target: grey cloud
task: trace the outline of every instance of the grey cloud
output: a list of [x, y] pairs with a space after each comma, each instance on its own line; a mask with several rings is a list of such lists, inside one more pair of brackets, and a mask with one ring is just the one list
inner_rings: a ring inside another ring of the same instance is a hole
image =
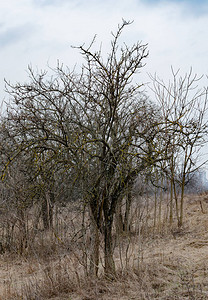
[[157, 6], [159, 4], [163, 5], [166, 4], [176, 4], [182, 6], [183, 6], [184, 14], [188, 15], [197, 16], [204, 15], [208, 13], [208, 5], [207, 0], [183, 0], [185, 1], [177, 0], [141, 0], [142, 3], [153, 6]]
[[[101, 0], [88, 0], [88, 2], [85, 1], [87, 0], [32, 0], [33, 5], [36, 7], [47, 7], [51, 6], [60, 7], [66, 5], [69, 7], [90, 7], [88, 6], [93, 5], [95, 6], [101, 4], [103, 4], [103, 1]], [[105, 0], [104, 4], [109, 1], [112, 1], [110, 0]]]
[[0, 48], [6, 47], [23, 40], [24, 39], [28, 38], [34, 31], [34, 26], [31, 24], [23, 24], [25, 25], [17, 26], [12, 28], [6, 29], [6, 30], [2, 28], [0, 32]]
[[50, 6], [59, 5], [70, 2], [67, 0], [33, 0], [33, 4], [36, 6]]

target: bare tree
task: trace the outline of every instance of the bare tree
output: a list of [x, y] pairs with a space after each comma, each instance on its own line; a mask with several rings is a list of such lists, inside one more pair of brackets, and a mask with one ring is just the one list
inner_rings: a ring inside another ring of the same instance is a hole
[[125, 44], [119, 47], [119, 38], [123, 29], [130, 22], [124, 22], [118, 29], [111, 42], [111, 48], [106, 60], [103, 59], [101, 49], [97, 52], [91, 51], [92, 43], [89, 48], [82, 46], [78, 47], [86, 62], [79, 74], [59, 64], [55, 70], [53, 77], [48, 77], [46, 71], [36, 75], [30, 67], [30, 83], [12, 85], [7, 82], [7, 87], [13, 104], [8, 114], [8, 130], [12, 132], [12, 137], [14, 141], [12, 151], [9, 156], [8, 162], [12, 161], [22, 152], [37, 154], [37, 159], [40, 160], [40, 153], [46, 153], [49, 159], [44, 160], [44, 164], [53, 166], [49, 169], [55, 172], [57, 166], [67, 173], [73, 173], [72, 188], [76, 182], [82, 182], [82, 197], [85, 201], [85, 205], [89, 206], [92, 222], [95, 226], [93, 253], [91, 260], [92, 272], [97, 275], [99, 259], [99, 232], [103, 235], [104, 243], [105, 273], [109, 276], [115, 275], [115, 265], [113, 257], [113, 240], [112, 229], [116, 208], [124, 194], [124, 190], [131, 187], [137, 175], [146, 168], [150, 168], [166, 158], [167, 148], [167, 142], [162, 143], [162, 132], [157, 118], [158, 110], [147, 98], [142, 91], [142, 84], [135, 83], [134, 77], [144, 65], [144, 60], [148, 55], [147, 46], [139, 42], [130, 47]]
[[[183, 223], [184, 199], [184, 191], [188, 175], [196, 170], [199, 166], [198, 159], [199, 151], [206, 142], [207, 124], [206, 116], [207, 106], [207, 88], [199, 88], [198, 84], [201, 78], [191, 72], [191, 71], [183, 77], [179, 76], [179, 70], [175, 73], [172, 68], [172, 74], [173, 80], [167, 84], [156, 76], [155, 77], [151, 77], [153, 82], [153, 88], [156, 98], [160, 105], [163, 116], [163, 123], [165, 137], [169, 145], [168, 150], [168, 158], [165, 162], [164, 170], [166, 170], [166, 174], [170, 179], [171, 191], [170, 214], [170, 222], [172, 225], [173, 213], [173, 198], [175, 198], [177, 221], [178, 219], [178, 226], [181, 227]], [[177, 194], [180, 189], [180, 196]]]

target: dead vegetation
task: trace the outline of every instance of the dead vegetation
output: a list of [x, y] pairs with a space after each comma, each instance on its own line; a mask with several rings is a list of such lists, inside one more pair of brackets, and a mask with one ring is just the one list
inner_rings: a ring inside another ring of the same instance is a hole
[[[39, 231], [32, 245], [21, 255], [14, 251], [5, 251], [0, 258], [0, 299], [73, 299], [77, 300], [98, 299], [176, 299], [208, 299], [208, 253], [207, 249], [208, 243], [208, 236], [207, 229], [208, 221], [207, 214], [202, 212], [200, 203], [202, 202], [204, 209], [208, 210], [208, 204], [206, 200], [206, 195], [196, 196], [191, 195], [186, 198], [186, 210], [184, 226], [179, 230], [177, 226], [167, 229], [167, 224], [163, 223], [159, 228], [153, 228], [152, 223], [153, 206], [149, 205], [143, 213], [142, 226], [140, 226], [140, 235], [138, 235], [138, 215], [134, 212], [132, 216], [132, 229], [127, 233], [120, 234], [114, 242], [116, 269], [116, 277], [110, 280], [105, 277], [103, 269], [103, 251], [100, 260], [100, 270], [97, 278], [91, 277], [89, 273], [89, 248], [88, 239], [90, 238], [88, 230], [83, 234], [78, 225], [81, 219], [80, 215], [75, 208], [61, 213], [59, 219], [58, 230]], [[11, 238], [17, 243], [19, 239], [16, 235]], [[70, 214], [66, 220], [66, 213]], [[65, 224], [63, 220], [72, 224]], [[165, 216], [164, 206], [162, 211]]]

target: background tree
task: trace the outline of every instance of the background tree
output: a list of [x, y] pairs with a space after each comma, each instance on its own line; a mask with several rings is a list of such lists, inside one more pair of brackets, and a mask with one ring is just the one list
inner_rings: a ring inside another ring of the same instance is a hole
[[[199, 160], [199, 152], [206, 142], [207, 124], [206, 116], [207, 108], [207, 88], [198, 88], [198, 84], [201, 78], [194, 74], [192, 74], [192, 70], [183, 77], [179, 76], [179, 70], [175, 73], [172, 68], [172, 74], [173, 80], [167, 84], [156, 76], [152, 77], [155, 96], [160, 105], [163, 116], [163, 122], [165, 126], [164, 133], [169, 144], [168, 153], [169, 160], [166, 160], [166, 176], [169, 176], [170, 180], [171, 191], [170, 200], [170, 222], [172, 225], [173, 215], [173, 198], [175, 198], [176, 212], [179, 227], [181, 227], [183, 223], [184, 197], [185, 186], [189, 175], [200, 167]], [[203, 160], [201, 164], [202, 166], [205, 162]]]

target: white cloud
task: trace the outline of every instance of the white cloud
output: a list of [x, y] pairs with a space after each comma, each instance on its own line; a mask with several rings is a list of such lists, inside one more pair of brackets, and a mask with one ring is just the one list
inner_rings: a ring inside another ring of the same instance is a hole
[[[208, 45], [206, 29], [208, 25], [207, 10], [203, 6], [203, 12], [198, 8], [185, 1], [158, 1], [157, 5], [139, 0], [90, 0], [86, 1], [82, 0], [6, 0], [0, 2], [0, 63], [1, 67], [0, 78], [0, 91], [3, 90], [3, 78], [13, 81], [23, 81], [27, 78], [26, 69], [28, 64], [32, 64], [34, 67], [45, 68], [48, 63], [55, 66], [57, 59], [71, 66], [79, 59], [78, 51], [71, 49], [69, 45], [79, 45], [84, 42], [89, 43], [97, 33], [98, 47], [103, 41], [103, 50], [107, 52], [111, 32], [116, 30], [118, 24], [123, 18], [127, 20], [134, 20], [133, 24], [124, 31], [122, 39], [128, 43], [132, 43], [141, 40], [145, 43], [149, 43], [150, 54], [145, 70], [152, 73], [156, 72], [163, 77], [169, 76], [171, 65], [186, 72], [193, 66], [194, 71], [200, 74], [207, 73], [208, 59]], [[3, 98], [4, 93], [0, 92]]]

